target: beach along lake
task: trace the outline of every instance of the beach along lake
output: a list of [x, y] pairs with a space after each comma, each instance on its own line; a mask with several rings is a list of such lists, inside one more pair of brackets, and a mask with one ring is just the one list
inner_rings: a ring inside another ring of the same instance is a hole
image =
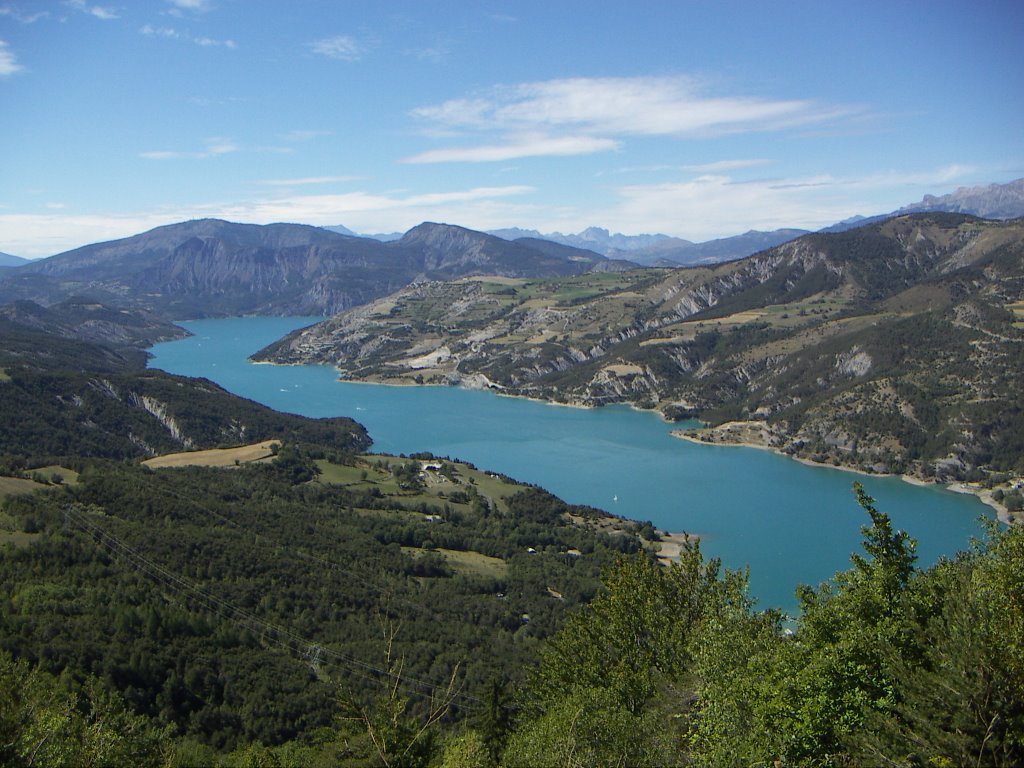
[[720, 557], [727, 568], [750, 568], [752, 592], [762, 606], [795, 610], [794, 589], [800, 584], [816, 585], [849, 566], [851, 553], [860, 550], [861, 527], [870, 521], [857, 504], [851, 486], [858, 479], [895, 524], [918, 540], [919, 565], [927, 566], [970, 546], [971, 538], [982, 536], [980, 517], [994, 518], [994, 512], [976, 498], [932, 486], [915, 486], [893, 477], [862, 476], [830, 468], [809, 466], [770, 452], [751, 448], [699, 445], [673, 437], [670, 431], [680, 428], [654, 414], [620, 406], [585, 409], [553, 405], [481, 391], [429, 386], [398, 387], [338, 381], [337, 371], [327, 366], [282, 366], [249, 364], [248, 356], [293, 329], [315, 322], [318, 318], [250, 317], [182, 322], [194, 336], [153, 346], [150, 366], [178, 374], [208, 378], [235, 393], [283, 411], [316, 417], [349, 416], [366, 426], [377, 452], [396, 454], [423, 452], [465, 461], [543, 487], [570, 503], [591, 505], [628, 518], [652, 522], [658, 530], [700, 534], [705, 555]]

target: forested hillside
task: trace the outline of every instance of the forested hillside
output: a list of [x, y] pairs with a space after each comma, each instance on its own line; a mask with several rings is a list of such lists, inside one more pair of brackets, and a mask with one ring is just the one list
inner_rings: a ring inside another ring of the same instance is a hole
[[[149, 470], [97, 467], [81, 475], [73, 487], [7, 500], [5, 518], [36, 529], [0, 551], [0, 572], [6, 603], [0, 624], [4, 764], [242, 765], [566, 766], [769, 765], [820, 766], [1019, 765], [1024, 756], [1024, 529], [991, 530], [985, 544], [923, 572], [915, 567], [914, 542], [855, 487], [867, 515], [863, 552], [828, 584], [803, 589], [796, 619], [753, 610], [743, 574], [724, 571], [693, 547], [667, 568], [640, 554], [610, 556], [635, 539], [590, 537], [568, 508], [546, 495], [510, 486], [506, 496], [472, 488], [487, 476], [464, 466], [430, 460], [450, 485], [444, 507], [397, 505], [412, 474], [404, 460], [363, 459], [347, 465], [288, 451], [272, 463], [237, 469]], [[519, 520], [526, 538], [505, 550], [493, 534]], [[569, 612], [570, 603], [590, 598], [589, 606]], [[604, 562], [599, 590], [594, 568]]]
[[[375, 748], [366, 718], [389, 696], [402, 698], [402, 722], [439, 717], [447, 728], [486, 716], [489, 696], [504, 700], [534, 662], [541, 641], [558, 629], [568, 611], [594, 597], [600, 571], [621, 554], [639, 552], [653, 528], [566, 504], [541, 490], [448, 460], [362, 455], [369, 443], [364, 428], [346, 418], [312, 419], [275, 412], [201, 381], [140, 369], [142, 355], [4, 322], [0, 373], [0, 640], [0, 762], [6, 765], [152, 764], [205, 765], [275, 750], [300, 766], [323, 760], [364, 766]], [[491, 715], [506, 722], [506, 703]]]
[[190, 379], [143, 369], [145, 354], [138, 350], [68, 339], [0, 319], [0, 458], [20, 464], [91, 458], [143, 458], [184, 448], [194, 449], [275, 439], [323, 444], [334, 450], [360, 450], [370, 445], [364, 427], [347, 418], [311, 419], [282, 413], [232, 395], [210, 381]]

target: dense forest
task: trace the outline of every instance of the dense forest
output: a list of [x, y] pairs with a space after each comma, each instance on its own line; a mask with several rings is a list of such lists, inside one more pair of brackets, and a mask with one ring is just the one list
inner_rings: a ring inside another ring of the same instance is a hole
[[[515, 517], [533, 521], [536, 535], [577, 512], [536, 489], [515, 490], [497, 511], [448, 509], [448, 546], [400, 546], [438, 523], [415, 523], [320, 478], [333, 466], [285, 449], [273, 463], [239, 469], [151, 471], [123, 465], [84, 472], [72, 487], [8, 498], [5, 515], [34, 530], [29, 541], [2, 549], [3, 612], [0, 655], [2, 761], [10, 765], [145, 765], [620, 766], [624, 765], [1015, 766], [1024, 756], [1024, 529], [992, 529], [971, 550], [924, 571], [915, 566], [914, 543], [855, 485], [865, 515], [863, 551], [826, 585], [801, 588], [799, 616], [754, 610], [745, 573], [725, 571], [693, 545], [668, 567], [632, 547], [634, 537], [595, 538], [588, 554], [567, 555], [587, 538], [576, 525], [560, 525], [541, 551], [508, 556], [504, 577], [459, 571], [444, 554]], [[372, 483], [402, 482], [408, 461], [352, 467]]]
[[134, 464], [95, 462], [46, 490], [7, 498], [2, 526], [19, 533], [0, 555], [0, 583], [6, 606], [0, 621], [0, 648], [73, 686], [92, 681], [167, 732], [224, 752], [251, 743], [279, 746], [332, 726], [344, 702], [364, 704], [389, 686], [427, 700], [450, 683], [457, 686], [445, 716], [459, 721], [485, 697], [488, 687], [519, 676], [568, 609], [594, 596], [600, 571], [615, 555], [639, 551], [639, 541], [629, 531], [602, 534], [569, 519], [594, 516], [596, 511], [570, 507], [544, 492], [449, 462], [433, 462], [429, 490], [417, 460], [340, 457], [314, 459], [310, 452], [285, 445], [271, 461], [230, 468], [187, 467], [155, 470]]

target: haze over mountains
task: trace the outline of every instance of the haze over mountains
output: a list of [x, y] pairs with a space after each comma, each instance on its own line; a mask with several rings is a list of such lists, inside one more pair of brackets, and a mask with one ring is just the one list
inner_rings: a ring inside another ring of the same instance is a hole
[[376, 299], [416, 280], [446, 280], [472, 274], [553, 277], [603, 269], [618, 270], [635, 267], [631, 263], [606, 258], [596, 253], [540, 241], [512, 242], [452, 225], [423, 223], [392, 243], [338, 234], [318, 227], [292, 224], [252, 225], [206, 219], [165, 226], [129, 238], [86, 246], [6, 272], [0, 279], [0, 303], [27, 299], [47, 306], [80, 294], [106, 304], [151, 310], [173, 318], [242, 314], [329, 314]]
[[0, 268], [21, 266], [30, 262], [28, 260], [23, 258], [0, 252]]
[[[376, 300], [410, 284], [480, 275], [514, 278], [554, 278], [596, 271], [621, 271], [641, 265], [677, 266], [681, 263], [712, 263], [741, 258], [809, 235], [801, 230], [752, 231], [735, 237], [697, 243], [660, 235], [624, 236], [594, 226], [577, 235], [546, 235], [518, 229], [489, 234], [447, 224], [424, 223], [387, 242], [317, 227], [298, 224], [250, 225], [207, 219], [168, 225], [124, 239], [88, 245], [49, 258], [28, 262], [10, 256], [9, 261], [22, 263], [0, 271], [0, 304], [26, 300], [44, 307], [71, 301], [153, 312], [166, 319], [243, 314], [296, 314], [329, 315]], [[943, 197], [928, 196], [903, 211], [951, 209], [1002, 218], [1024, 214], [1024, 181], [959, 190]], [[843, 231], [875, 220], [854, 218], [829, 229]]]
[[[543, 233], [533, 229], [511, 228], [487, 231], [492, 235], [506, 239], [537, 238], [594, 251], [608, 257], [626, 259], [645, 266], [669, 266], [713, 263], [741, 258], [794, 239], [810, 232], [803, 229], [785, 228], [769, 231], [751, 230], [738, 235], [701, 242], [695, 242], [662, 234], [625, 235], [594, 226], [575, 234]], [[1009, 183], [959, 188], [952, 193], [941, 196], [925, 195], [921, 201], [907, 205], [891, 213], [872, 216], [855, 215], [822, 230], [837, 232], [904, 213], [941, 211], [972, 214], [983, 218], [1006, 219], [1024, 216], [1024, 178]], [[401, 238], [401, 233], [368, 236], [386, 241]], [[343, 234], [357, 235], [343, 225], [327, 228]]]

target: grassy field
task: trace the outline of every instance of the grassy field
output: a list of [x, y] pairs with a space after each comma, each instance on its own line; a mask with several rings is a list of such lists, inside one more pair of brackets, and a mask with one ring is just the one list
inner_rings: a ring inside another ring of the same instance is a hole
[[47, 488], [51, 486], [28, 479], [8, 477], [0, 477], [0, 500], [12, 495], [24, 494]]
[[[56, 486], [26, 478], [8, 477], [0, 477], [0, 502], [9, 496], [27, 494], [56, 487]], [[39, 537], [39, 533], [29, 533], [13, 529], [17, 526], [12, 519], [0, 512], [0, 547], [10, 544], [16, 547], [26, 546]], [[54, 473], [59, 473], [64, 481], [71, 483], [76, 482], [78, 475], [72, 470], [57, 466], [52, 466], [32, 470], [41, 476], [48, 479], [53, 477]]]
[[[354, 465], [339, 465], [326, 460], [316, 461], [320, 472], [317, 482], [342, 485], [355, 490], [374, 490], [393, 500], [405, 510], [421, 510], [440, 515], [452, 511], [469, 512], [474, 494], [479, 494], [501, 513], [508, 513], [507, 498], [527, 487], [461, 463], [438, 460], [421, 460], [382, 455], [364, 455], [357, 458]], [[442, 554], [452, 570], [464, 575], [485, 578], [503, 578], [508, 566], [502, 559], [473, 551], [402, 547], [404, 552], [416, 557], [432, 552]], [[404, 516], [412, 520], [425, 521], [425, 512], [358, 508], [350, 511], [355, 514], [374, 516]], [[415, 485], [403, 487], [392, 470], [411, 463], [416, 464]]]
[[16, 547], [26, 547], [42, 535], [38, 533], [29, 533], [18, 531], [10, 531], [0, 530], [0, 547], [10, 544]]
[[338, 465], [325, 460], [316, 461], [320, 471], [319, 482], [343, 485], [358, 490], [376, 489], [386, 496], [397, 497], [405, 507], [423, 504], [432, 507], [448, 504], [455, 508], [464, 507], [464, 502], [453, 501], [453, 495], [473, 490], [491, 502], [500, 513], [508, 512], [505, 500], [527, 486], [508, 481], [496, 475], [473, 468], [464, 463], [439, 460], [427, 460], [426, 465], [443, 465], [443, 471], [431, 469], [421, 471], [419, 487], [402, 489], [390, 471], [391, 467], [412, 462], [423, 463], [417, 460], [383, 455], [366, 455], [358, 457], [355, 466]]
[[30, 478], [12, 477], [0, 477], [0, 500], [11, 495], [23, 494], [54, 487], [54, 483], [73, 485], [78, 482], [78, 473], [71, 469], [57, 465], [50, 465], [33, 469], [29, 471]]
[[754, 310], [743, 311], [720, 317], [694, 320], [686, 320], [666, 326], [663, 330], [668, 335], [643, 341], [641, 346], [692, 341], [700, 333], [716, 330], [721, 331], [733, 327], [757, 323], [766, 323], [774, 328], [794, 328], [833, 317], [848, 306], [848, 302], [840, 298], [816, 296], [797, 302], [767, 306]]
[[183, 452], [154, 457], [143, 462], [145, 466], [152, 468], [159, 468], [193, 466], [229, 467], [248, 462], [267, 460], [273, 456], [272, 445], [280, 445], [280, 440], [268, 440], [260, 443], [233, 448]]
[[64, 484], [75, 485], [78, 481], [79, 474], [74, 470], [58, 465], [49, 465], [47, 466], [38, 468], [32, 471], [37, 472], [45, 478], [51, 480], [56, 476], [60, 475], [60, 479]]
[[0, 382], [6, 382], [11, 380], [10, 376], [4, 368], [0, 368]]
[[412, 547], [402, 547], [402, 551], [414, 556], [421, 556], [429, 552], [434, 552], [443, 555], [449, 566], [459, 574], [483, 578], [501, 578], [505, 576], [507, 569], [507, 563], [502, 559], [471, 551], [460, 551], [441, 548], [430, 550]]

